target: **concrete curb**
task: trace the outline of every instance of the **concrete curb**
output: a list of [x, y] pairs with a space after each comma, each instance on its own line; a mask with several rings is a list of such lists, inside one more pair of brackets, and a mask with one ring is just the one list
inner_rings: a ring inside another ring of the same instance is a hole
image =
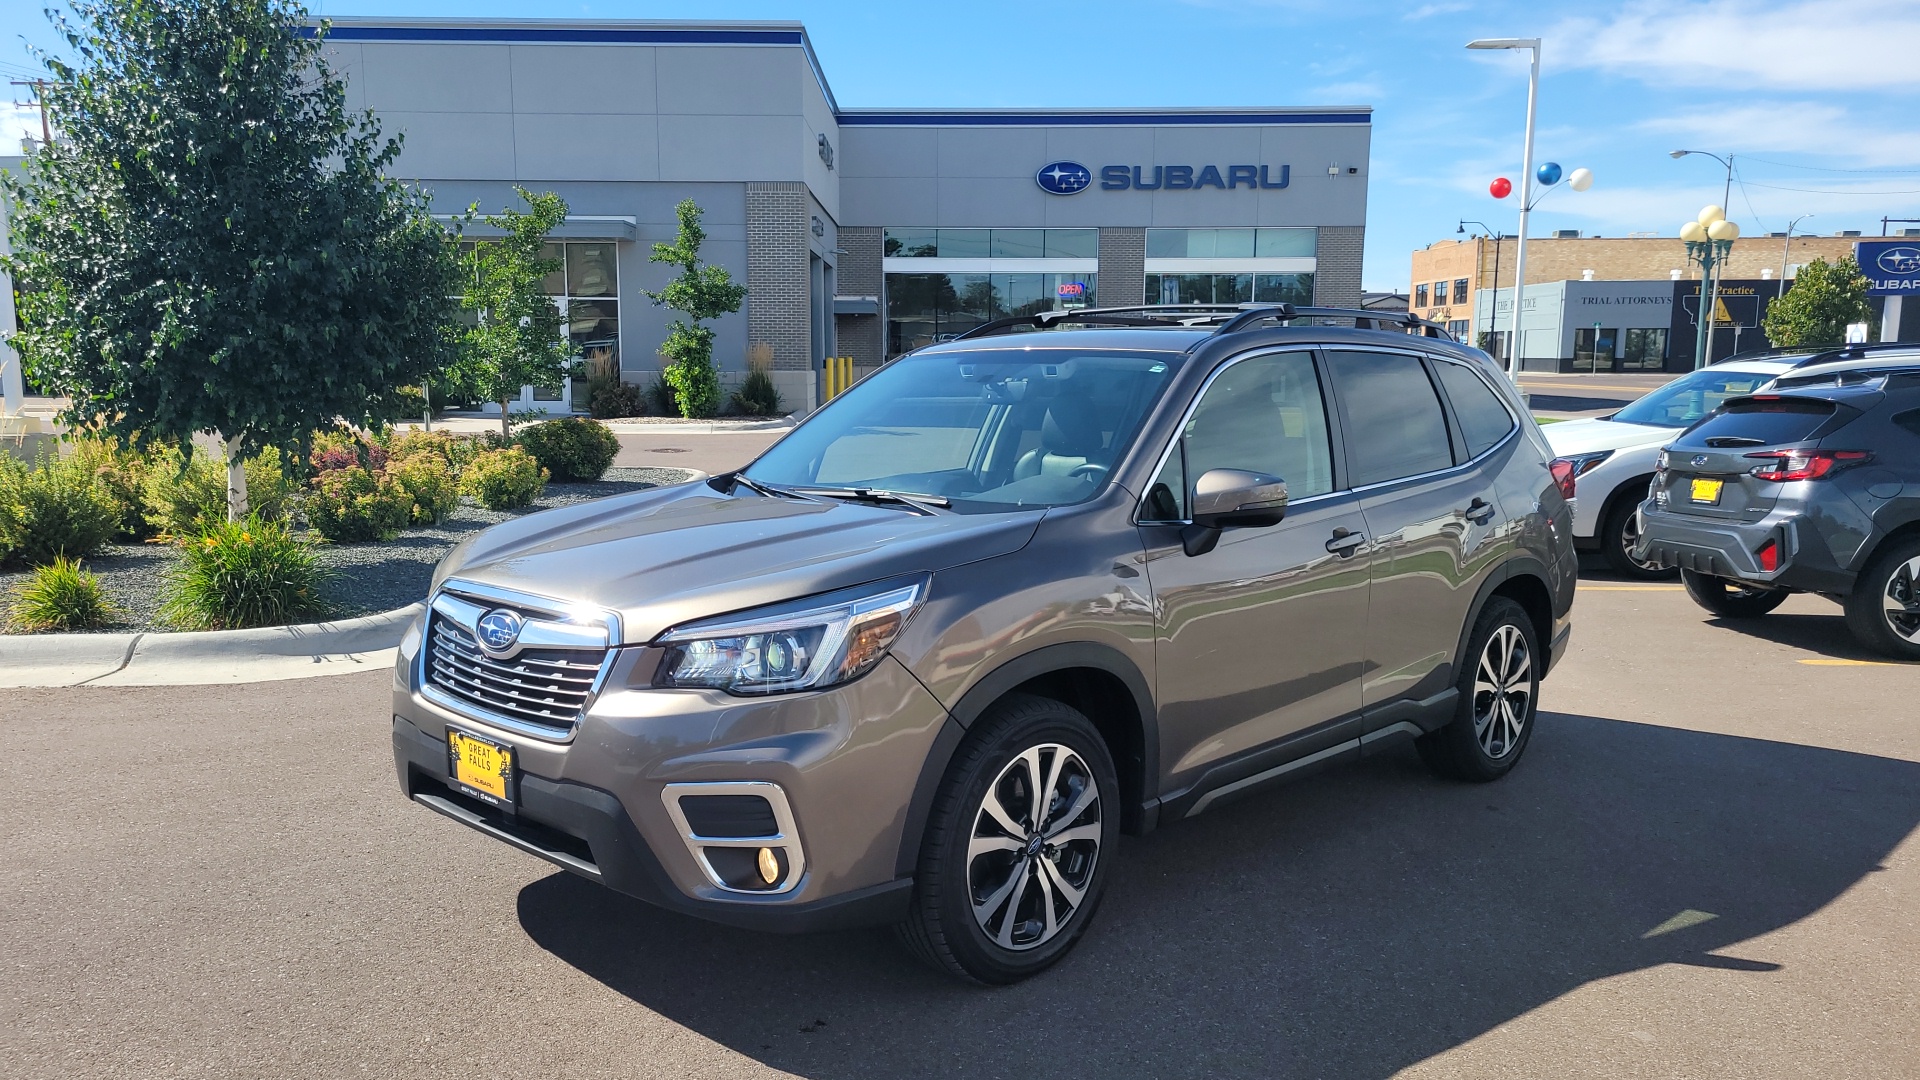
[[231, 631], [174, 633], [26, 635], [0, 638], [0, 687], [200, 685], [273, 681], [390, 668], [396, 648], [410, 623], [424, 608], [418, 602], [393, 611], [337, 622]]

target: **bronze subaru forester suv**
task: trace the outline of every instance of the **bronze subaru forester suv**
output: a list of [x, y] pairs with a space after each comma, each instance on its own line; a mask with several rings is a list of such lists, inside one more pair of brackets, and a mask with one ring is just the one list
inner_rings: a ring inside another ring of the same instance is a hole
[[893, 360], [826, 405], [740, 472], [536, 514], [491, 529], [454, 548], [435, 574], [427, 615], [408, 632], [398, 658], [391, 731], [401, 786], [412, 800], [562, 868], [657, 905], [743, 927], [790, 931], [893, 922], [912, 951], [949, 972], [988, 984], [1018, 981], [1062, 957], [1093, 919], [1121, 832], [1143, 833], [1283, 779], [1410, 738], [1430, 767], [1459, 780], [1492, 781], [1516, 765], [1534, 728], [1540, 681], [1566, 647], [1576, 571], [1564, 485], [1521, 398], [1486, 357], [1413, 318], [1380, 330], [1377, 313], [1273, 305], [1082, 310], [1003, 320]]

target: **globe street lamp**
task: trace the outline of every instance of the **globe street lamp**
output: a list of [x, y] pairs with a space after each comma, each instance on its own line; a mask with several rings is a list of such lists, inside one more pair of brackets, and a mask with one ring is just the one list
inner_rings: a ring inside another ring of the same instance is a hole
[[1475, 50], [1529, 50], [1531, 54], [1523, 155], [1521, 201], [1516, 260], [1516, 277], [1514, 305], [1515, 348], [1508, 364], [1509, 375], [1517, 384], [1519, 371], [1518, 364], [1519, 321], [1521, 312], [1520, 295], [1524, 285], [1528, 215], [1532, 204], [1531, 193], [1536, 107], [1540, 64], [1541, 38], [1490, 38], [1471, 41], [1466, 47]]
[[1695, 370], [1707, 366], [1712, 324], [1718, 305], [1718, 271], [1722, 269], [1740, 232], [1738, 225], [1727, 219], [1721, 206], [1707, 206], [1694, 220], [1686, 222], [1679, 231], [1688, 259], [1701, 267], [1702, 280], [1698, 315]]

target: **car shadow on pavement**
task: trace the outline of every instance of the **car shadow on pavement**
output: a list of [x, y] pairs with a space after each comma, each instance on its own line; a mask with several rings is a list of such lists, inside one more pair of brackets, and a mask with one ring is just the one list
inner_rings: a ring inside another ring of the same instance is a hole
[[1709, 625], [1833, 659], [1897, 664], [1901, 662], [1860, 646], [1846, 625], [1841, 607], [1833, 605], [1830, 614], [1818, 614], [1774, 612], [1758, 618], [1740, 619], [1713, 618], [1706, 620]]
[[1544, 714], [1524, 765], [1496, 785], [1460, 785], [1430, 779], [1408, 746], [1122, 843], [1103, 911], [1075, 954], [1026, 984], [994, 990], [963, 986], [918, 966], [881, 931], [790, 938], [732, 930], [661, 911], [561, 873], [528, 885], [519, 895], [520, 922], [538, 945], [642, 1006], [766, 1065], [809, 1078], [990, 1075], [1382, 1077], [1465, 1042], [1595, 979], [1670, 962], [1728, 969], [1730, 978], [1765, 979], [1780, 966], [1747, 940], [1809, 916], [1875, 870], [1920, 821], [1920, 763], [1572, 714]]

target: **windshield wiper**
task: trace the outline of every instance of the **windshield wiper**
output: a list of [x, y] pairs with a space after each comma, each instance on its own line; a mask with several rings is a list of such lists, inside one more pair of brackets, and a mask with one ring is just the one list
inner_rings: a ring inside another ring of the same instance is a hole
[[732, 485], [744, 486], [762, 496], [804, 500], [806, 496], [796, 492], [755, 480], [745, 475], [744, 472], [736, 471], [730, 477]]
[[904, 505], [924, 514], [932, 515], [935, 508], [949, 508], [952, 502], [946, 497], [928, 494], [895, 492], [888, 490], [856, 487], [852, 488], [796, 488], [793, 493], [802, 496], [816, 496], [885, 503], [894, 503]]

